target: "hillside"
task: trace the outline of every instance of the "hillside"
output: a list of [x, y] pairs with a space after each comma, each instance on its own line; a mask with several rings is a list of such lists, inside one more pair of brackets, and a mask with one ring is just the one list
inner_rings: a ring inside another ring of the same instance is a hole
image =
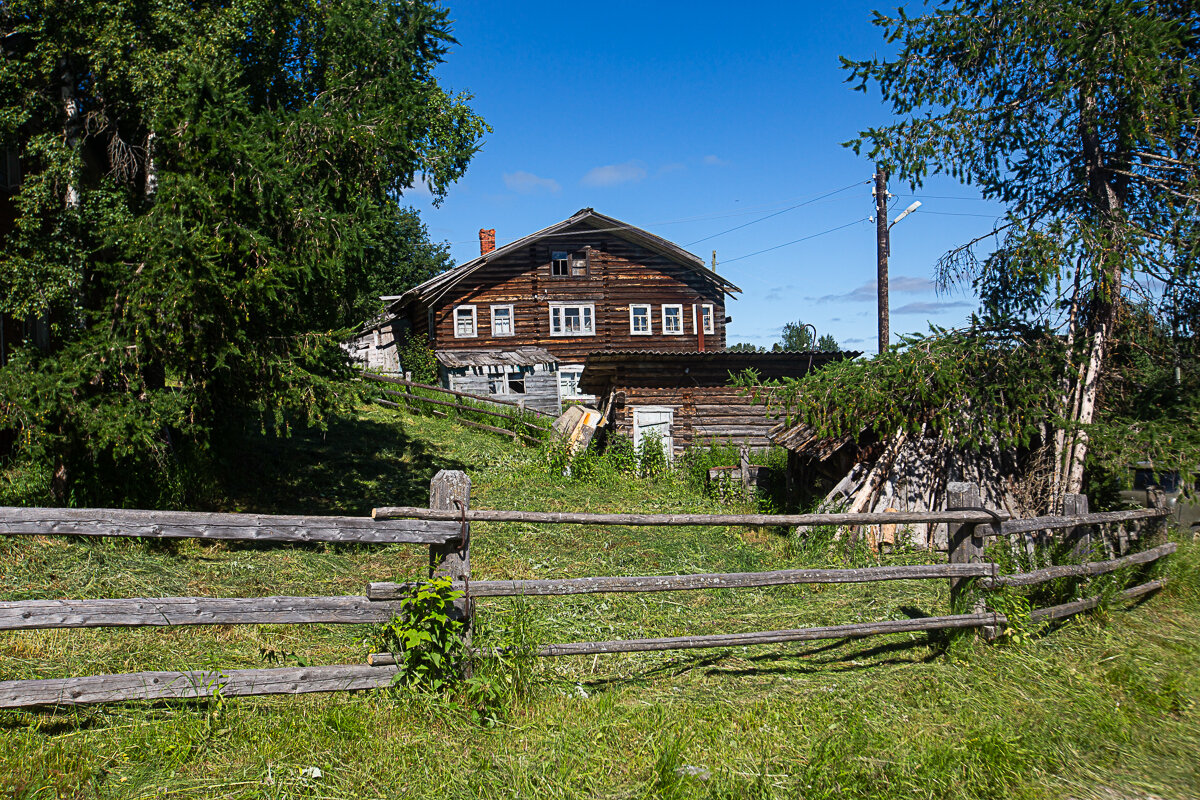
[[[913, 633], [855, 641], [541, 660], [485, 674], [505, 686], [506, 700], [483, 722], [454, 698], [385, 692], [102, 706], [67, 712], [0, 712], [0, 795], [16, 797], [326, 798], [415, 797], [711, 797], [1184, 798], [1200, 796], [1200, 602], [1200, 548], [1188, 541], [1171, 561], [1169, 589], [1134, 607], [1106, 603], [1100, 613], [1040, 633], [1022, 645], [985, 645], [968, 638], [949, 643]], [[598, 471], [589, 483], [552, 476], [542, 452], [429, 418], [369, 407], [320, 434], [248, 442], [222, 502], [226, 510], [360, 515], [379, 505], [428, 504], [428, 480], [439, 468], [464, 469], [472, 476], [472, 507], [539, 510], [712, 511], [718, 507], [671, 476], [653, 481]], [[400, 580], [420, 574], [427, 556], [421, 547], [280, 546], [0, 538], [0, 599], [189, 595], [358, 594], [367, 580]], [[519, 644], [758, 630], [947, 613], [949, 588], [941, 581], [477, 601], [481, 640]], [[863, 552], [828, 546], [829, 531], [803, 542], [779, 532], [714, 528], [630, 528], [480, 524], [473, 526], [472, 573], [478, 579], [732, 571], [874, 564]], [[368, 626], [211, 626], [186, 628], [0, 633], [0, 680], [158, 669], [360, 662], [370, 650]], [[883, 563], [923, 563], [925, 553], [898, 553]]]

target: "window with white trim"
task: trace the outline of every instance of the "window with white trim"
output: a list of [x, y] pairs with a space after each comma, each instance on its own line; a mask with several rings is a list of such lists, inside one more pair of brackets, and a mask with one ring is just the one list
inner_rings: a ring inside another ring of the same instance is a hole
[[680, 304], [665, 304], [661, 306], [661, 315], [662, 333], [665, 335], [683, 335], [684, 331], [683, 320], [683, 306]]
[[453, 308], [454, 332], [455, 338], [472, 338], [477, 336], [477, 314], [475, 305], [464, 305]]
[[586, 249], [578, 251], [555, 250], [551, 252], [551, 277], [586, 277], [588, 273], [588, 254]]
[[594, 310], [594, 303], [550, 303], [549, 309], [550, 319], [550, 336], [590, 336], [595, 335]]
[[590, 397], [581, 392], [579, 385], [584, 368], [581, 364], [558, 365], [558, 373], [561, 399], [565, 400]]
[[630, 331], [631, 335], [652, 335], [652, 321], [651, 317], [652, 307], [650, 304], [630, 304]]
[[510, 303], [509, 305], [493, 305], [490, 307], [491, 319], [491, 332], [494, 337], [514, 336], [514, 314], [513, 307]]
[[699, 306], [702, 327], [703, 331], [706, 335], [715, 333], [715, 325], [714, 306], [711, 304], [703, 304]]

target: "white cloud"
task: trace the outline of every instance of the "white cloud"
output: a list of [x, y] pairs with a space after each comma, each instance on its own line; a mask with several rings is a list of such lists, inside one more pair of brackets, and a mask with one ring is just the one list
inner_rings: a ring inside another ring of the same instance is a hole
[[713, 154], [703, 156], [702, 163], [707, 166], [726, 166], [730, 163]]
[[510, 190], [523, 194], [530, 194], [541, 191], [546, 191], [552, 193], [557, 193], [562, 189], [556, 180], [548, 178], [543, 178], [526, 171], [519, 171], [511, 173], [505, 173], [503, 177], [504, 183]]
[[604, 187], [643, 180], [647, 174], [645, 167], [638, 161], [629, 161], [621, 164], [600, 166], [592, 169], [582, 178], [581, 183], [587, 186], [598, 187]]
[[[858, 302], [875, 301], [877, 297], [877, 280], [871, 280], [844, 294], [826, 295], [815, 299], [816, 302]], [[911, 276], [894, 276], [889, 278], [889, 293], [914, 293], [933, 292], [936, 288], [934, 283], [930, 279]]]
[[952, 301], [950, 302], [914, 302], [891, 310], [891, 314], [934, 314], [951, 309], [971, 307], [973, 304], [963, 301]]

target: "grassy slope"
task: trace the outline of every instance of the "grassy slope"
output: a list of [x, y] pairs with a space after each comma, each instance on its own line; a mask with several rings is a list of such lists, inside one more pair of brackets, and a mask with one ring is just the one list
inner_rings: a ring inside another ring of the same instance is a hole
[[[531, 694], [510, 704], [502, 725], [484, 729], [446, 700], [379, 693], [113, 706], [61, 712], [0, 712], [0, 794], [21, 797], [732, 797], [1200, 797], [1200, 677], [1198, 547], [1187, 544], [1171, 566], [1177, 578], [1168, 591], [1135, 608], [1119, 608], [1064, 626], [1021, 647], [992, 647], [961, 640], [946, 650], [918, 635], [800, 645], [541, 661]], [[600, 510], [708, 510], [680, 485], [623, 479], [592, 486], [546, 477], [529, 452], [441, 421], [370, 409], [321, 435], [255, 445], [234, 472], [249, 481], [229, 487], [229, 508], [260, 511], [363, 514], [376, 504], [426, 504], [428, 480], [438, 468], [467, 468], [477, 507]], [[360, 593], [364, 580], [413, 576], [426, 558], [418, 548], [261, 548], [218, 545], [0, 539], [0, 598]], [[793, 627], [947, 611], [947, 589], [940, 581], [853, 587], [809, 587], [533, 600], [521, 606], [502, 600], [479, 601], [480, 623], [495, 630], [523, 619], [541, 642]], [[798, 548], [772, 533], [708, 528], [636, 529], [478, 525], [471, 544], [476, 578], [750, 570], [845, 562], [842, 556]], [[351, 663], [366, 654], [366, 627], [266, 626], [0, 633], [0, 679], [207, 666], [247, 667], [279, 663]], [[684, 766], [701, 767], [708, 778], [677, 774]], [[319, 780], [301, 775], [307, 766], [321, 769]], [[892, 561], [922, 561], [919, 554], [892, 557]]]

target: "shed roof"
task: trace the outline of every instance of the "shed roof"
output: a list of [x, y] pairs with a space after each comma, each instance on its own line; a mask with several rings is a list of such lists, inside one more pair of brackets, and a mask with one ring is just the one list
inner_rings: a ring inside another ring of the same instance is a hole
[[629, 350], [602, 350], [587, 354], [584, 373], [581, 377], [580, 388], [589, 394], [601, 394], [613, 385], [641, 385], [643, 381], [658, 384], [687, 380], [690, 385], [727, 385], [729, 373], [753, 369], [764, 379], [800, 377], [811, 370], [832, 362], [857, 357], [860, 351], [779, 351], [761, 353], [727, 350], [681, 351]]
[[578, 225], [589, 228], [596, 232], [608, 232], [642, 246], [700, 274], [730, 296], [741, 289], [705, 266], [702, 259], [667, 240], [624, 222], [596, 212], [591, 208], [584, 208], [569, 218], [498, 248], [432, 278], [400, 295], [390, 308], [394, 311], [417, 299], [436, 300], [464, 279], [489, 263], [519, 250], [533, 243]]
[[437, 350], [435, 355], [439, 363], [446, 368], [453, 369], [468, 367], [504, 366], [534, 366], [540, 364], [556, 364], [558, 359], [546, 349], [535, 347], [520, 347], [512, 350], [489, 349], [467, 350]]

